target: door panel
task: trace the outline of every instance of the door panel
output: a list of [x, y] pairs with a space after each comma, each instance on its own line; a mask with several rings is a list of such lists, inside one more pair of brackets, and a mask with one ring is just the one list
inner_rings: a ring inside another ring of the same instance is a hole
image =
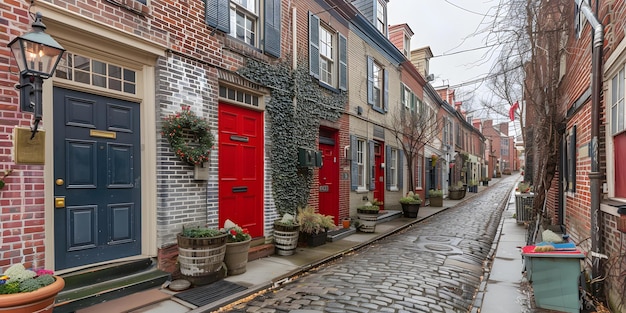
[[62, 180], [64, 182], [54, 184], [54, 196], [65, 198], [65, 207], [55, 208], [54, 215], [55, 241], [55, 269], [59, 270], [141, 254], [141, 220], [140, 163], [139, 104], [61, 88], [54, 88], [54, 178], [55, 182]]
[[374, 154], [375, 190], [373, 191], [373, 195], [374, 199], [370, 199], [372, 200], [376, 199], [384, 204], [379, 207], [383, 211], [384, 207], [385, 176], [384, 169], [381, 165], [385, 162], [384, 159], [384, 152], [385, 150], [382, 143], [376, 142], [374, 149]]
[[319, 211], [321, 214], [333, 216], [335, 224], [339, 224], [339, 169], [338, 148], [335, 144], [335, 139], [333, 139], [324, 141], [327, 143], [320, 143], [319, 148], [323, 156], [322, 166], [319, 171]]
[[249, 231], [252, 237], [263, 237], [263, 220], [264, 216], [263, 197], [263, 143], [263, 117], [261, 112], [254, 111], [231, 105], [220, 103], [219, 110], [219, 195], [219, 224], [221, 228], [227, 218]]

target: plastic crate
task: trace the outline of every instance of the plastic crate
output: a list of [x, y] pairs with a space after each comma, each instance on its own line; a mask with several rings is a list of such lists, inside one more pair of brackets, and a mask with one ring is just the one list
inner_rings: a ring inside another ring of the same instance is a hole
[[516, 197], [515, 201], [516, 205], [516, 219], [517, 223], [521, 223], [533, 220], [532, 219], [532, 212], [534, 196], [536, 196], [532, 193], [516, 193]]

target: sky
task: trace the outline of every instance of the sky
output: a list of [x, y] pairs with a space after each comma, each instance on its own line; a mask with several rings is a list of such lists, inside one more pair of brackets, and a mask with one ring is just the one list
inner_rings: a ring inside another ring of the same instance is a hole
[[[463, 101], [465, 110], [474, 111], [477, 115], [486, 114], [485, 110], [481, 110], [480, 99], [490, 99], [490, 92], [487, 86], [487, 82], [480, 79], [487, 76], [497, 56], [497, 51], [493, 48], [485, 48], [487, 31], [494, 18], [495, 7], [501, 0], [388, 0], [388, 23], [391, 25], [407, 23], [414, 33], [411, 43], [411, 49], [429, 46], [434, 56], [430, 61], [430, 73], [434, 74], [435, 80], [430, 83], [435, 87], [448, 86], [456, 90], [457, 101]], [[505, 117], [498, 116], [492, 113], [489, 117], [500, 121], [507, 121]]]

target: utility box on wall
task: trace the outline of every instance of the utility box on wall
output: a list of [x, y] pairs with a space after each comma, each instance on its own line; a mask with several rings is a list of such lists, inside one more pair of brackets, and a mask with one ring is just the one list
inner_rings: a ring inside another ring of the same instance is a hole
[[320, 151], [316, 151], [311, 149], [298, 148], [298, 167], [305, 167], [309, 168], [314, 167], [322, 167], [322, 156]]

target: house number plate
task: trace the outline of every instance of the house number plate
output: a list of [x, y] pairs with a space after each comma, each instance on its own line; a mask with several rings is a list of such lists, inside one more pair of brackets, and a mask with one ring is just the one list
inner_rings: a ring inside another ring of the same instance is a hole
[[328, 185], [324, 185], [319, 187], [319, 192], [329, 192], [329, 187]]

